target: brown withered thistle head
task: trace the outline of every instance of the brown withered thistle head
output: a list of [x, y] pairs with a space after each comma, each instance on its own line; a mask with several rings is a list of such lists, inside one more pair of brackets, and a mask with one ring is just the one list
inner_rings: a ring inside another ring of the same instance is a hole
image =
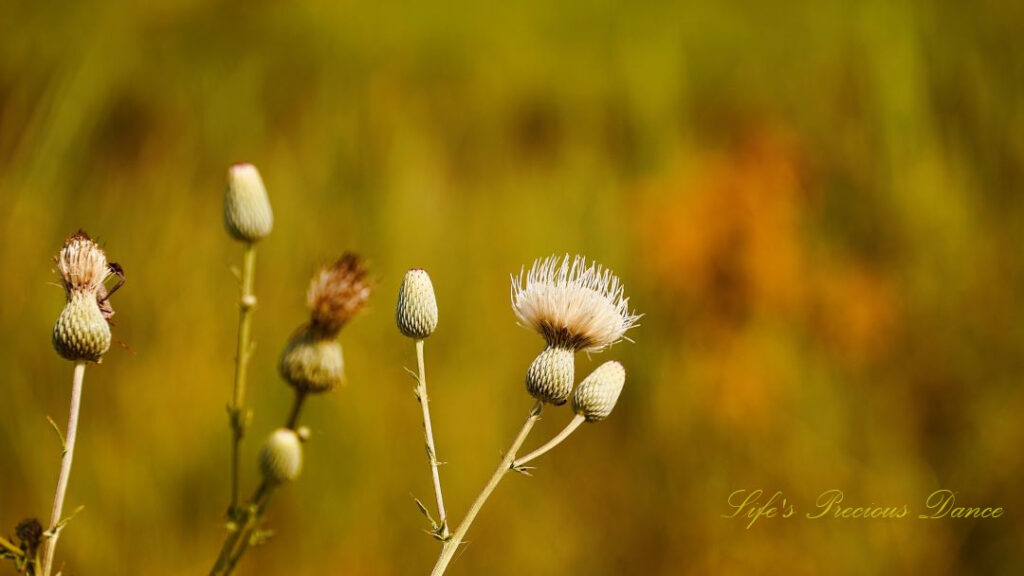
[[307, 302], [311, 312], [311, 325], [314, 330], [330, 337], [335, 336], [348, 321], [363, 308], [371, 293], [374, 283], [368, 274], [369, 270], [365, 261], [356, 254], [347, 251], [340, 259], [331, 266], [323, 268], [314, 276], [307, 294]]
[[[94, 295], [103, 317], [109, 322], [114, 313], [109, 298], [123, 283], [125, 277], [122, 267], [116, 263], [108, 263], [104, 250], [82, 229], [67, 238], [55, 259], [68, 302], [70, 302], [75, 292]], [[109, 276], [115, 276], [118, 280], [109, 291], [105, 283]]]

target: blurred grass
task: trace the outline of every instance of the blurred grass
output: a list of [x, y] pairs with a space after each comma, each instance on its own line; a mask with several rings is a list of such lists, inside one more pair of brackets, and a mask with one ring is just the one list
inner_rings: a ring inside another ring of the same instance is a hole
[[[1022, 394], [1024, 177], [1024, 11], [1018, 4], [945, 2], [624, 4], [607, 2], [484, 4], [268, 2], [43, 3], [5, 0], [0, 12], [0, 328], [0, 528], [47, 511], [60, 455], [44, 414], [64, 419], [70, 367], [52, 353], [48, 334], [62, 303], [49, 260], [65, 236], [80, 227], [101, 238], [130, 281], [115, 298], [118, 348], [87, 374], [80, 442], [68, 505], [87, 504], [61, 541], [61, 557], [78, 574], [202, 574], [217, 551], [226, 499], [228, 438], [224, 409], [230, 394], [236, 291], [229, 269], [241, 256], [221, 228], [220, 205], [225, 167], [243, 159], [261, 167], [274, 205], [277, 228], [259, 250], [252, 391], [256, 417], [245, 460], [253, 464], [258, 440], [284, 418], [290, 393], [275, 375], [276, 354], [304, 316], [304, 289], [314, 269], [350, 247], [368, 255], [381, 282], [371, 310], [342, 333], [351, 385], [309, 405], [307, 420], [315, 433], [303, 478], [272, 503], [273, 542], [245, 562], [245, 574], [423, 574], [437, 554], [408, 495], [430, 496], [415, 404], [402, 366], [415, 363], [411, 345], [393, 327], [391, 308], [403, 270], [416, 265], [431, 270], [441, 308], [441, 326], [426, 348], [435, 426], [449, 509], [461, 516], [531, 403], [522, 390], [523, 371], [542, 343], [516, 326], [508, 304], [508, 274], [547, 253], [582, 252], [617, 270], [643, 320], [635, 339], [580, 365], [580, 372], [609, 357], [625, 362], [630, 380], [615, 414], [543, 460], [535, 478], [506, 480], [479, 520], [452, 574], [1017, 573], [1024, 567]], [[843, 488], [850, 502], [919, 504], [936, 487], [957, 489], [967, 503], [1006, 506], [1007, 515], [995, 522], [771, 522], [751, 529], [720, 518], [730, 491], [756, 487], [782, 490], [808, 505], [822, 489]], [[568, 417], [563, 409], [542, 421], [535, 441], [555, 432]]]

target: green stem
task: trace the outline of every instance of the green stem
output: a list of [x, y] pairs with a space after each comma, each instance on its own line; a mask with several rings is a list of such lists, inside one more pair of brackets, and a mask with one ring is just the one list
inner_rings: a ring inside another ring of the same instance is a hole
[[296, 390], [291, 410], [286, 422], [285, 427], [292, 430], [296, 430], [300, 413], [308, 393], [302, 391]]
[[262, 481], [246, 507], [245, 523], [239, 526], [226, 537], [214, 566], [211, 570], [210, 576], [226, 576], [233, 572], [241, 556], [248, 547], [252, 532], [259, 524], [259, 523], [273, 487]]
[[247, 411], [244, 407], [248, 364], [251, 354], [250, 333], [251, 329], [252, 311], [256, 304], [256, 298], [253, 292], [256, 249], [254, 243], [250, 242], [245, 245], [241, 282], [241, 290], [239, 304], [239, 324], [236, 351], [235, 372], [232, 403], [229, 412], [232, 435], [231, 476], [231, 497], [228, 516], [234, 516], [238, 506], [240, 475], [240, 449], [248, 419]]
[[439, 576], [443, 575], [465, 537], [472, 523], [482, 507], [505, 475], [509, 471], [518, 451], [526, 439], [529, 433], [540, 416], [543, 405], [542, 401], [537, 401], [531, 410], [526, 420], [518, 434], [499, 464], [492, 477], [473, 503], [465, 517], [455, 530], [451, 538], [443, 545], [441, 553], [430, 576]]
[[416, 394], [422, 409], [422, 415], [427, 451], [431, 472], [439, 520], [438, 533], [441, 538], [445, 539], [449, 536], [449, 532], [439, 472], [439, 463], [437, 458], [430, 414], [425, 372], [424, 347], [424, 339], [417, 339], [415, 343], [418, 367], [418, 381]]
[[82, 361], [77, 361], [74, 368], [68, 425], [65, 440], [58, 483], [55, 493], [49, 530], [53, 531], [52, 535], [44, 542], [44, 559], [41, 572], [42, 576], [50, 576], [60, 530], [57, 527], [61, 520], [61, 516], [73, 459], [86, 363]]

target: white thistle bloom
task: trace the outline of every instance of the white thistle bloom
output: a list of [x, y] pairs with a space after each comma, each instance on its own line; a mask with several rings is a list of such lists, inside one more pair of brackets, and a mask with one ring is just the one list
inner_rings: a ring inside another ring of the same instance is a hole
[[521, 324], [540, 333], [551, 347], [566, 348], [575, 351], [598, 352], [622, 340], [626, 331], [635, 326], [640, 316], [630, 312], [621, 282], [612, 272], [594, 261], [588, 265], [584, 256], [552, 256], [535, 261], [529, 272], [521, 271], [519, 278], [512, 276], [511, 295], [513, 309]]

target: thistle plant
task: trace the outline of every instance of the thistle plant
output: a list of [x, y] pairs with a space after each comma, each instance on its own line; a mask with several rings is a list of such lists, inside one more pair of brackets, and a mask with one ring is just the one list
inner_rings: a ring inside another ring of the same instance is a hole
[[[431, 522], [433, 535], [442, 542], [441, 552], [432, 571], [432, 576], [444, 574], [482, 508], [499, 483], [510, 470], [529, 475], [528, 463], [561, 443], [585, 422], [595, 423], [606, 419], [615, 407], [625, 382], [625, 370], [619, 362], [606, 361], [575, 387], [575, 353], [580, 352], [597, 353], [626, 338], [625, 333], [636, 325], [640, 316], [631, 312], [620, 281], [612, 272], [579, 256], [565, 256], [537, 260], [528, 272], [522, 270], [518, 278], [512, 277], [511, 293], [513, 310], [521, 325], [534, 330], [544, 338], [546, 345], [526, 370], [526, 389], [535, 401], [520, 429], [489, 480], [453, 531], [449, 531], [444, 509], [426, 393], [422, 341], [432, 333], [437, 323], [437, 309], [428, 275], [423, 270], [411, 270], [406, 276], [400, 291], [396, 315], [399, 331], [415, 340], [418, 365], [416, 395], [422, 406], [428, 453], [436, 495], [439, 521], [434, 520], [425, 506], [417, 500], [418, 506]], [[549, 441], [523, 458], [516, 458], [546, 405], [561, 406], [570, 400], [574, 416], [563, 430]]]
[[226, 230], [236, 240], [243, 243], [243, 263], [240, 278], [239, 317], [237, 337], [232, 403], [228, 406], [229, 423], [232, 434], [230, 474], [230, 499], [228, 515], [230, 521], [237, 521], [240, 514], [238, 509], [241, 444], [252, 414], [245, 406], [246, 385], [248, 366], [252, 351], [250, 336], [253, 310], [257, 303], [254, 287], [256, 244], [271, 232], [273, 225], [273, 215], [266, 190], [258, 170], [252, 164], [237, 164], [229, 167], [226, 193], [224, 197], [224, 222]]
[[231, 236], [245, 245], [241, 283], [240, 311], [233, 400], [229, 410], [232, 438], [231, 473], [231, 498], [228, 510], [228, 533], [210, 575], [231, 575], [249, 548], [266, 540], [271, 533], [262, 528], [263, 516], [272, 493], [282, 486], [297, 479], [303, 464], [302, 445], [309, 437], [309, 430], [297, 424], [307, 396], [327, 393], [345, 381], [343, 353], [337, 338], [342, 328], [362, 309], [372, 290], [366, 263], [358, 256], [347, 252], [333, 265], [322, 269], [314, 277], [306, 294], [311, 318], [296, 330], [282, 351], [278, 364], [279, 374], [294, 391], [294, 399], [283, 426], [271, 433], [265, 442], [259, 456], [260, 481], [252, 496], [243, 503], [239, 498], [239, 454], [241, 442], [252, 415], [244, 406], [247, 367], [251, 354], [249, 335], [252, 310], [256, 303], [253, 287], [255, 244], [269, 233], [272, 227], [272, 214], [264, 186], [255, 168], [244, 163], [230, 168], [224, 207], [226, 228]]
[[[86, 365], [90, 363], [100, 363], [111, 344], [111, 317], [115, 314], [109, 298], [124, 282], [123, 270], [115, 263], [108, 263], [104, 250], [81, 229], [65, 241], [55, 260], [65, 294], [65, 305], [55, 323], [52, 334], [52, 344], [61, 357], [74, 363], [68, 422], [65, 433], [61, 434], [56, 424], [50, 421], [61, 437], [62, 445], [61, 465], [48, 528], [44, 531], [41, 523], [35, 519], [28, 519], [20, 523], [16, 530], [18, 545], [0, 537], [0, 556], [13, 560], [19, 573], [47, 576], [52, 572], [58, 538], [70, 518], [62, 516], [75, 449]], [[116, 277], [115, 284], [108, 289], [107, 280]]]
[[439, 466], [430, 413], [425, 369], [424, 342], [436, 329], [438, 321], [438, 308], [432, 283], [427, 272], [421, 269], [412, 269], [407, 272], [401, 285], [396, 310], [396, 323], [401, 333], [414, 340], [417, 358], [418, 373], [409, 372], [417, 382], [414, 393], [421, 407], [427, 457], [430, 466], [438, 517], [436, 521], [425, 506], [417, 499], [417, 505], [431, 523], [431, 532], [437, 538], [444, 541], [450, 537], [439, 472]]

